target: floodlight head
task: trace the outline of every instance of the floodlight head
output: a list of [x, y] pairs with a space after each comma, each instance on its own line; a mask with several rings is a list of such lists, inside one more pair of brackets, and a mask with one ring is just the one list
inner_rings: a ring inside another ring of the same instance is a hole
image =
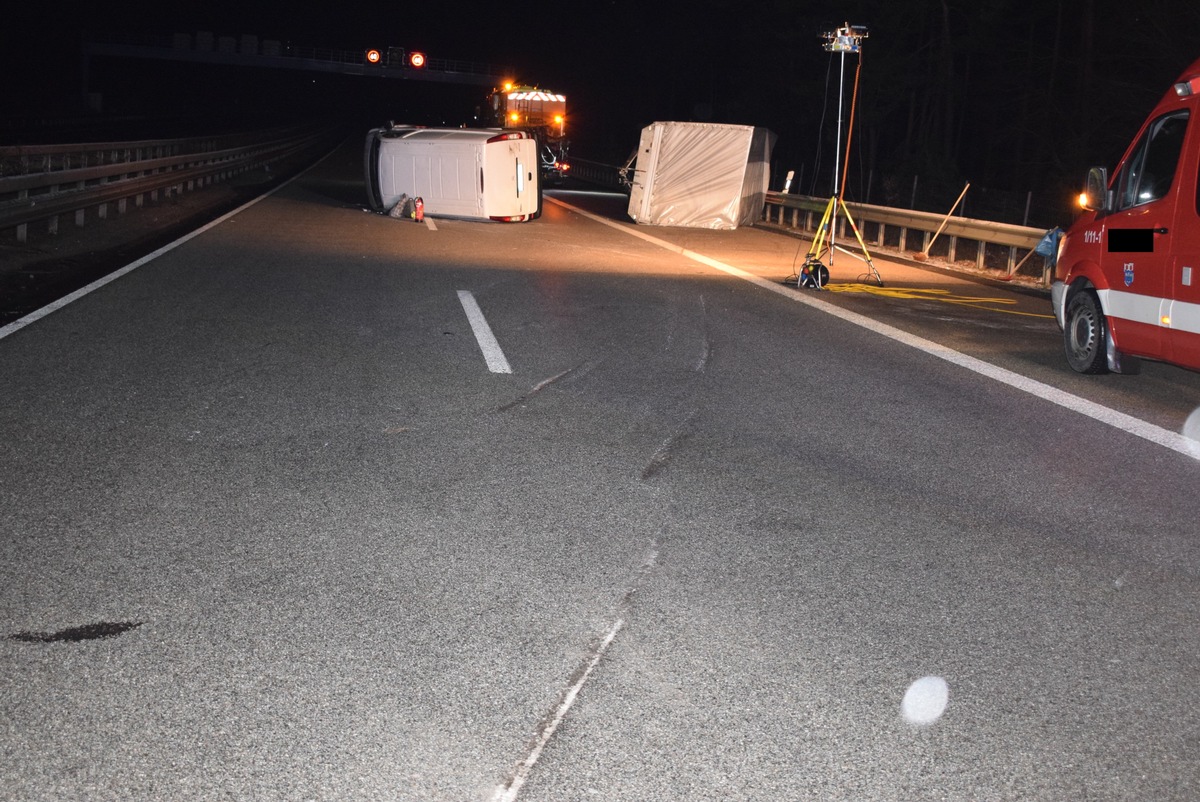
[[830, 52], [853, 53], [860, 53], [861, 40], [868, 37], [867, 25], [852, 25], [847, 22], [841, 27], [834, 31], [825, 33], [823, 36], [827, 41], [823, 48]]

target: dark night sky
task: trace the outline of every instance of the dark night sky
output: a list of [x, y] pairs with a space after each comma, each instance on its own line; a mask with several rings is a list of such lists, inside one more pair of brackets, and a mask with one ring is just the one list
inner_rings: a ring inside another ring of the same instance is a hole
[[[423, 49], [433, 56], [514, 66], [521, 80], [568, 94], [575, 156], [608, 160], [622, 158], [636, 143], [638, 129], [655, 120], [706, 120], [767, 126], [780, 135], [777, 151], [781, 165], [827, 181], [832, 169], [838, 61], [822, 49], [821, 31], [846, 20], [871, 26], [865, 45], [849, 187], [879, 203], [918, 173], [927, 181], [943, 181], [952, 199], [962, 180], [1014, 190], [1059, 191], [1093, 163], [1111, 163], [1168, 83], [1200, 55], [1200, 3], [1190, 0], [912, 0], [898, 5], [854, 0], [838, 4], [803, 0], [594, 0], [588, 3], [394, 2], [348, 0], [320, 5], [263, 1], [80, 3], [29, 4], [7, 12], [3, 28], [4, 116], [78, 95], [77, 43], [80, 32], [254, 34], [299, 45], [359, 50], [372, 46]], [[339, 90], [336, 98], [290, 94], [277, 81], [256, 95], [254, 78], [224, 75], [205, 83], [245, 94], [242, 105], [259, 104], [264, 90], [292, 112], [345, 113], [335, 102], [356, 99], [365, 115], [403, 108], [413, 100], [391, 88], [374, 102], [359, 88]], [[172, 79], [167, 68], [102, 68], [96, 76], [108, 98], [158, 96]], [[442, 118], [411, 122], [452, 123], [468, 117], [476, 88], [445, 93]], [[196, 102], [232, 108], [238, 99], [214, 100], [212, 91], [195, 91]]]

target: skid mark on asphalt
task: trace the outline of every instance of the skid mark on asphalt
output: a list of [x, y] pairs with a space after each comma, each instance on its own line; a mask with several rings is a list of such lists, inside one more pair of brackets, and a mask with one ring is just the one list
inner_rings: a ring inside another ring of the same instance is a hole
[[693, 365], [694, 372], [703, 373], [706, 369], [711, 350], [711, 345], [707, 323], [708, 317], [706, 299], [702, 293], [700, 297], [701, 317], [704, 322], [704, 333], [701, 353]]
[[640, 476], [643, 481], [649, 480], [659, 474], [669, 462], [678, 446], [686, 440], [691, 422], [695, 417], [698, 410], [693, 410], [686, 415], [681, 423], [661, 444], [644, 467]]
[[526, 757], [518, 766], [513, 775], [507, 782], [498, 787], [491, 798], [492, 802], [513, 802], [516, 798], [542, 752], [574, 702], [583, 686], [599, 662], [604, 653], [624, 624], [624, 619], [617, 619], [605, 636], [591, 651], [585, 662], [574, 674], [570, 685], [561, 702], [551, 715], [541, 723], [533, 745]]
[[64, 629], [54, 632], [41, 632], [23, 631], [7, 636], [12, 640], [33, 643], [78, 642], [116, 637], [141, 626], [145, 622], [124, 621], [122, 622], [103, 622]]
[[509, 402], [497, 408], [496, 412], [504, 412], [525, 404], [529, 400], [544, 389], [569, 377], [574, 378], [582, 377], [593, 370], [600, 363], [589, 363], [585, 362], [546, 379], [533, 386], [528, 392]]
[[619, 616], [601, 639], [585, 654], [584, 659], [568, 680], [568, 686], [559, 703], [539, 724], [529, 750], [524, 759], [520, 761], [510, 777], [495, 789], [489, 802], [514, 802], [539, 759], [541, 754], [574, 703], [583, 687], [601, 660], [606, 651], [625, 624], [625, 618], [633, 599], [657, 564], [659, 552], [660, 539], [656, 537], [642, 563], [637, 570], [634, 583], [629, 587], [619, 603]]

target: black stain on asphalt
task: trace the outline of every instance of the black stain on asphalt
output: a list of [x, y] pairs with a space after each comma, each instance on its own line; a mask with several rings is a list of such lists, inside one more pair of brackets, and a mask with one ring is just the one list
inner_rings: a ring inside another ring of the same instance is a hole
[[56, 632], [20, 632], [7, 636], [12, 640], [35, 643], [66, 642], [76, 642], [114, 637], [139, 627], [143, 622], [130, 622], [102, 622], [64, 629]]

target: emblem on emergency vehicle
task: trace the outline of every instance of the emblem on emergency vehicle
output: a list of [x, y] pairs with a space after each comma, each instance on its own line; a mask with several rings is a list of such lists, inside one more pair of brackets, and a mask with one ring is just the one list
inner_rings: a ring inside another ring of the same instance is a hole
[[1134, 263], [1129, 263], [1124, 266], [1124, 284], [1128, 287], [1132, 286], [1134, 279]]

